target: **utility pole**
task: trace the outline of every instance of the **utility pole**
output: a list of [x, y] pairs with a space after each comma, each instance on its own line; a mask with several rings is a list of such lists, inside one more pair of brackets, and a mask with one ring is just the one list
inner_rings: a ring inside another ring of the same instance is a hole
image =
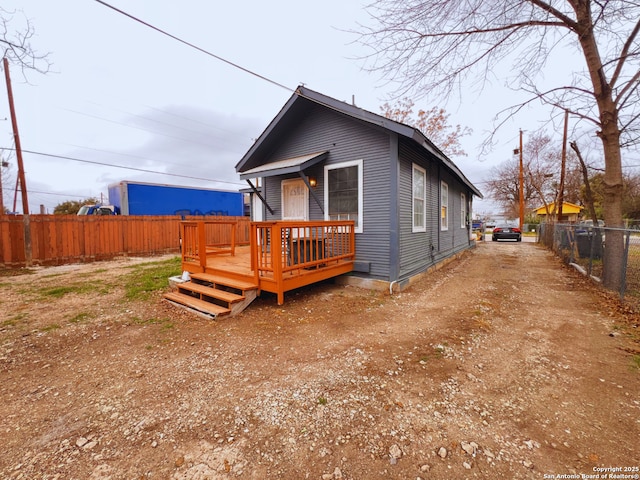
[[15, 144], [15, 148], [18, 165], [18, 171], [24, 215], [29, 215], [28, 197], [27, 193], [25, 175], [21, 147], [16, 115], [14, 106], [12, 89], [8, 61], [6, 57], [3, 59], [8, 97]]
[[558, 212], [557, 223], [561, 222], [562, 213], [563, 209], [564, 195], [565, 171], [567, 148], [568, 122], [569, 114], [568, 110], [565, 110], [564, 124], [563, 143], [562, 147], [561, 168], [561, 172], [558, 201], [559, 205], [557, 210]]
[[524, 223], [524, 180], [523, 157], [523, 133], [520, 129], [519, 140], [519, 227], [522, 231]]
[[26, 265], [30, 266], [32, 262], [32, 253], [31, 234], [29, 212], [28, 200], [25, 176], [19, 133], [13, 100], [13, 96], [10, 76], [8, 59], [4, 57], [3, 61], [5, 73], [5, 77], [7, 86], [8, 99], [14, 136], [15, 148], [18, 165], [18, 176], [20, 184], [23, 209], [24, 234], [25, 242], [25, 257]]

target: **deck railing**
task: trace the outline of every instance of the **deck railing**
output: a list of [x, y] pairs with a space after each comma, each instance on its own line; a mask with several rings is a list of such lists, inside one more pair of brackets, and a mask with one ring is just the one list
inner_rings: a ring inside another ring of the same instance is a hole
[[291, 221], [251, 222], [248, 227], [240, 223], [242, 237], [249, 239], [242, 244], [249, 245], [249, 258], [245, 257], [247, 249], [238, 252], [238, 256], [232, 259], [235, 254], [238, 225], [232, 221], [186, 221], [181, 223], [183, 269], [193, 272], [206, 272], [251, 282], [261, 291], [277, 293], [278, 304], [283, 304], [285, 292], [353, 271], [355, 257], [355, 225], [353, 221]]
[[271, 276], [276, 279], [280, 279], [288, 275], [299, 275], [301, 271], [329, 267], [343, 261], [353, 261], [355, 254], [355, 227], [353, 221], [307, 221], [301, 222], [278, 221], [274, 222], [251, 222], [251, 266], [257, 279], [263, 276]]
[[[214, 220], [212, 221], [182, 221], [180, 227], [182, 247], [182, 259], [183, 263], [195, 263], [204, 269], [207, 264], [207, 258], [222, 254], [226, 254], [235, 255], [235, 251], [237, 244], [239, 223], [235, 220]], [[246, 234], [241, 236], [246, 239]]]

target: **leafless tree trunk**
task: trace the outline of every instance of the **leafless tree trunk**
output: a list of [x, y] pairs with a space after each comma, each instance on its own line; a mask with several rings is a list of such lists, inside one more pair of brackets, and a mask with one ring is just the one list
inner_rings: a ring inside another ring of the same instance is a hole
[[595, 227], [598, 225], [598, 220], [594, 205], [593, 194], [592, 192], [587, 168], [578, 146], [576, 142], [570, 142], [570, 146], [576, 154], [580, 164], [583, 177], [583, 181], [585, 186], [585, 202], [591, 218]]
[[[481, 90], [485, 83], [493, 81], [494, 67], [508, 60], [515, 77], [510, 80], [510, 86], [528, 93], [530, 99], [510, 110], [513, 115], [530, 102], [541, 101], [560, 111], [568, 110], [572, 116], [593, 127], [601, 141], [604, 151], [606, 195], [604, 209], [605, 222], [612, 227], [623, 227], [622, 210], [623, 183], [621, 146], [638, 143], [640, 60], [640, 3], [627, 0], [596, 1], [592, 0], [518, 0], [497, 3], [484, 0], [379, 0], [368, 7], [373, 25], [360, 27], [360, 42], [371, 49], [366, 67], [381, 74], [398, 85], [397, 97], [420, 93], [427, 95], [459, 93], [468, 88], [469, 79]], [[564, 74], [564, 82], [555, 87], [542, 90], [538, 87], [550, 56], [563, 47], [581, 51], [587, 72], [577, 71], [554, 72]], [[604, 285], [615, 290], [621, 285], [623, 238], [621, 231], [608, 236], [604, 262]]]

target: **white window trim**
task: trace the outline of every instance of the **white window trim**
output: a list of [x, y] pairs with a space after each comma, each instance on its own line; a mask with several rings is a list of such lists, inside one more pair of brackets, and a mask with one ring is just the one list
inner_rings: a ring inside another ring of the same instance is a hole
[[325, 220], [329, 220], [329, 189], [328, 174], [329, 170], [349, 167], [354, 166], [358, 166], [358, 221], [355, 229], [355, 233], [363, 233], [363, 227], [364, 223], [363, 216], [363, 159], [350, 161], [326, 165], [324, 167], [324, 200]]
[[[412, 233], [422, 232], [426, 232], [426, 180], [427, 182], [426, 170], [416, 164], [412, 164], [412, 187], [411, 191], [412, 209]], [[422, 173], [424, 182], [423, 187], [424, 187], [423, 198], [422, 197], [423, 205], [423, 211], [422, 226], [415, 226], [415, 206], [414, 187], [415, 171]]]
[[465, 229], [466, 227], [467, 206], [466, 203], [466, 195], [463, 193], [460, 194], [461, 202], [461, 217], [460, 224], [461, 228]]
[[[449, 222], [449, 192], [448, 185], [445, 181], [441, 181], [440, 198], [440, 213], [439, 217], [440, 227], [441, 231], [447, 231]], [[446, 190], [446, 205], [444, 204], [443, 199], [444, 193]], [[442, 215], [442, 210], [443, 206], [445, 209], [445, 213], [444, 217]], [[443, 218], [444, 218], [444, 225], [443, 222]]]

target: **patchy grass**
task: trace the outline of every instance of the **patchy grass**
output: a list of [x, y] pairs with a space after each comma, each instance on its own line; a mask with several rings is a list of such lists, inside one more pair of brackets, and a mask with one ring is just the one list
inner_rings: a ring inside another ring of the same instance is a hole
[[95, 287], [93, 285], [84, 283], [79, 284], [74, 284], [64, 286], [50, 287], [40, 289], [37, 293], [45, 297], [60, 298], [68, 294], [73, 293], [81, 294], [90, 292], [95, 291]]
[[474, 328], [488, 332], [492, 330], [492, 325], [490, 321], [484, 318], [475, 318], [473, 323], [474, 327]]
[[631, 368], [636, 371], [640, 371], [640, 354], [635, 354], [637, 355], [633, 355], [631, 359]]
[[443, 344], [439, 344], [434, 346], [432, 352], [428, 353], [423, 353], [417, 356], [417, 362], [421, 364], [421, 365], [425, 365], [431, 361], [441, 359], [445, 357], [446, 353], [447, 344], [446, 342]]
[[445, 345], [443, 345], [439, 344], [434, 347], [435, 355], [436, 358], [441, 358], [445, 355], [446, 351], [446, 349]]
[[3, 321], [0, 325], [3, 328], [14, 327], [16, 326], [28, 317], [28, 313], [24, 312], [16, 314], [15, 314], [6, 320]]
[[168, 288], [168, 277], [175, 276], [181, 274], [181, 257], [175, 257], [168, 260], [145, 263], [128, 267], [133, 271], [126, 275], [123, 280], [125, 289], [125, 295], [127, 299], [136, 299], [145, 300], [149, 298], [154, 292], [163, 291]]
[[168, 322], [169, 320], [165, 318], [159, 319], [161, 318], [147, 318], [133, 317], [132, 319], [134, 324], [139, 325], [157, 325], [160, 323]]
[[27, 275], [36, 273], [35, 270], [27, 268], [21, 268], [19, 269], [0, 269], [0, 277], [12, 277], [16, 276]]
[[68, 273], [54, 273], [52, 274], [42, 275], [42, 277], [40, 278], [48, 279], [65, 276]]
[[144, 319], [137, 317], [132, 318], [134, 324], [139, 325], [161, 325], [161, 331], [173, 329], [175, 325], [171, 319], [167, 318], [152, 318]]
[[88, 278], [93, 277], [102, 273], [104, 273], [108, 271], [107, 269], [103, 268], [102, 269], [98, 269], [93, 271], [87, 272], [81, 272], [76, 274], [76, 277], [81, 278]]
[[80, 312], [68, 320], [70, 321], [68, 322], [77, 324], [79, 323], [83, 323], [93, 318], [93, 315], [89, 313], [85, 312]]
[[59, 329], [62, 327], [59, 324], [53, 323], [40, 328], [39, 331], [42, 332], [47, 332]]

